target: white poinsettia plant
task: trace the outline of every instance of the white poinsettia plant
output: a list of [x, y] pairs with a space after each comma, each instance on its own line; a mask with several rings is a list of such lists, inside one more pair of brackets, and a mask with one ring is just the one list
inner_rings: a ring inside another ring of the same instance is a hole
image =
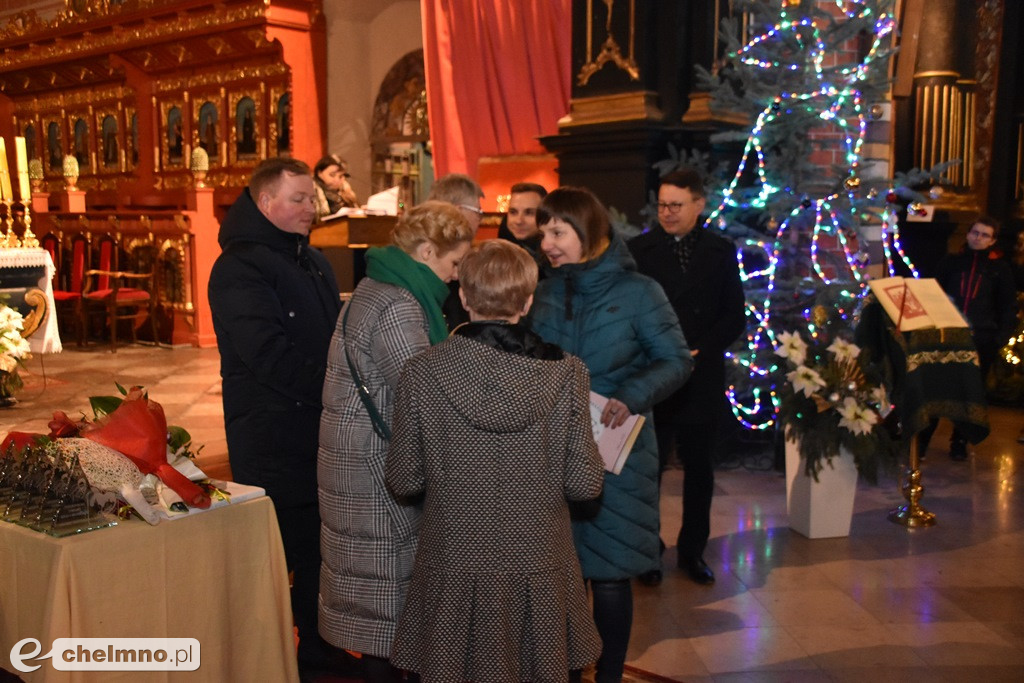
[[852, 454], [860, 472], [872, 481], [876, 480], [878, 467], [881, 463], [894, 464], [897, 454], [896, 443], [883, 421], [892, 408], [884, 386], [870, 378], [863, 351], [855, 344], [838, 336], [827, 343], [813, 338], [810, 342], [796, 332], [783, 332], [776, 336], [775, 354], [785, 359], [790, 369], [785, 375], [787, 381], [782, 388], [779, 416], [787, 431], [787, 438], [799, 442], [801, 455], [806, 461], [806, 473], [815, 477], [825, 464], [840, 454], [841, 447]]
[[30, 350], [29, 343], [23, 338], [22, 333], [24, 323], [21, 313], [3, 303], [0, 303], [0, 373], [5, 373], [5, 382], [10, 389], [18, 389], [21, 385], [17, 370], [22, 360], [30, 357]]

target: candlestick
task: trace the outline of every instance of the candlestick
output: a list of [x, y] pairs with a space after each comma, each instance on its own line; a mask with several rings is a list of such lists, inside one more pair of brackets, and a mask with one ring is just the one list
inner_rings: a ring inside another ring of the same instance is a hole
[[12, 193], [5, 142], [4, 138], [0, 137], [0, 199], [4, 200], [13, 198]]
[[13, 203], [11, 197], [5, 196], [2, 202], [6, 207], [6, 218], [3, 222], [6, 227], [6, 234], [0, 240], [0, 247], [15, 248], [19, 247], [19, 242], [14, 230], [13, 223]]
[[21, 202], [27, 206], [31, 198], [28, 171], [28, 165], [26, 145], [26, 139], [21, 136], [15, 136], [16, 163], [19, 185], [19, 191]]
[[24, 202], [24, 213], [23, 217], [24, 231], [21, 240], [21, 247], [28, 249], [35, 249], [40, 247], [40, 243], [34, 234], [31, 229], [31, 216], [29, 203], [26, 199]]

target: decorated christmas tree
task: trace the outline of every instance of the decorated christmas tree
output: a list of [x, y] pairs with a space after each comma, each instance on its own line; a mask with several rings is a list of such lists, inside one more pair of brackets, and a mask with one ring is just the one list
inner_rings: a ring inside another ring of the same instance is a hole
[[722, 33], [729, 53], [717, 73], [699, 74], [713, 97], [713, 108], [748, 114], [752, 125], [747, 130], [716, 135], [715, 142], [738, 141], [744, 145], [739, 163], [727, 172], [708, 197], [708, 225], [734, 239], [747, 299], [747, 334], [731, 351], [730, 401], [736, 418], [748, 428], [761, 430], [775, 427], [779, 404], [779, 388], [786, 378], [776, 351], [780, 332], [797, 332], [824, 347], [835, 337], [851, 337], [854, 317], [865, 292], [870, 265], [877, 275], [918, 273], [900, 245], [897, 219], [901, 211], [919, 211], [922, 198], [913, 188], [932, 184], [942, 167], [889, 177], [887, 167], [879, 174], [863, 158], [870, 123], [884, 112], [895, 23], [891, 0], [762, 0], [736, 3], [736, 9], [747, 12], [746, 43], [735, 20], [725, 20]]

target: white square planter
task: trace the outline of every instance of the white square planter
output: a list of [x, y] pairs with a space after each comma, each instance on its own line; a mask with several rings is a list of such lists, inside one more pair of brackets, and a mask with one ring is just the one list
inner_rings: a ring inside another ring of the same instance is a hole
[[827, 462], [819, 473], [817, 482], [813, 477], [805, 475], [805, 460], [799, 456], [799, 444], [787, 439], [785, 443], [786, 461], [786, 480], [787, 508], [790, 528], [811, 539], [849, 536], [858, 475], [852, 454], [842, 449], [837, 457], [833, 458], [830, 466]]

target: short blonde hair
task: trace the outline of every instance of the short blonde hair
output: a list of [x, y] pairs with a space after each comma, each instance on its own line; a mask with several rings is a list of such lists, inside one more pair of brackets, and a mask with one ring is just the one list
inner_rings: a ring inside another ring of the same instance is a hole
[[420, 244], [430, 242], [435, 246], [439, 255], [446, 253], [463, 242], [471, 242], [475, 235], [475, 230], [457, 207], [445, 202], [429, 200], [414, 207], [405, 213], [399, 220], [392, 232], [392, 242], [406, 253], [412, 255]]
[[506, 240], [491, 240], [475, 245], [459, 263], [459, 277], [460, 287], [465, 297], [465, 305], [482, 317], [509, 318], [521, 313], [528, 299], [534, 292], [538, 279], [538, 268], [534, 258], [524, 249]]

